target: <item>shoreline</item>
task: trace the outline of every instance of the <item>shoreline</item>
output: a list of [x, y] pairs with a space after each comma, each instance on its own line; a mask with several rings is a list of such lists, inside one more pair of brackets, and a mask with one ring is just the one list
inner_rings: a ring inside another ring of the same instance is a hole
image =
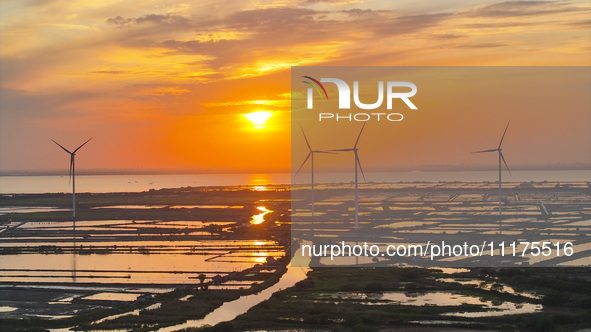
[[[288, 187], [305, 185], [309, 183], [309, 176], [305, 173], [295, 178], [289, 173], [251, 174], [232, 174], [227, 177], [219, 174], [195, 175], [121, 175], [78, 175], [77, 180], [77, 189], [79, 193], [135, 193], [166, 189], [171, 190], [185, 188], [230, 188], [264, 190], [268, 187]], [[494, 182], [499, 178], [495, 171], [465, 171], [419, 172], [409, 171], [407, 172], [371, 172], [366, 174], [368, 183], [400, 183], [423, 182], [443, 183], [454, 182]], [[67, 180], [67, 176], [58, 175], [56, 176], [0, 176], [0, 193], [5, 195], [14, 194], [40, 194], [67, 193], [72, 190]], [[517, 170], [503, 180], [510, 182], [584, 182], [591, 178], [591, 170], [525, 171]], [[336, 173], [317, 173], [316, 179], [317, 183], [332, 184], [343, 184], [350, 183], [353, 179], [352, 173], [344, 171]]]

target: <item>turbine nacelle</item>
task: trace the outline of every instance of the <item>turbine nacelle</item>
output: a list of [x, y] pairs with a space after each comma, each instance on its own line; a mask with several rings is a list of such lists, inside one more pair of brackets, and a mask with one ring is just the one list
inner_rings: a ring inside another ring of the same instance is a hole
[[338, 149], [328, 150], [326, 151], [333, 152], [353, 152], [355, 157], [355, 166], [359, 166], [359, 168], [361, 172], [365, 183], [367, 181], [366, 180], [363, 169], [362, 169], [358, 154], [359, 149], [357, 147], [358, 144], [362, 133], [366, 124], [367, 123], [364, 123], [357, 138], [353, 147], [352, 148]]

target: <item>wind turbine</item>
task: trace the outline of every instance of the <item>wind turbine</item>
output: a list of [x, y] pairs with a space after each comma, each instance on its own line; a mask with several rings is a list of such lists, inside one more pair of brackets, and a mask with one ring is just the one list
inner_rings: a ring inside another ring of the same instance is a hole
[[498, 152], [499, 159], [498, 157], [499, 163], [499, 216], [501, 216], [502, 212], [501, 204], [502, 202], [502, 190], [501, 171], [502, 169], [501, 160], [503, 161], [506, 167], [509, 172], [509, 174], [511, 174], [510, 170], [508, 166], [502, 153], [502, 149], [501, 146], [509, 125], [510, 121], [509, 121], [502, 136], [498, 146], [496, 149], [492, 149], [480, 151], [472, 152], [473, 153], [497, 152]]
[[92, 138], [90, 138], [72, 152], [71, 152], [54, 140], [52, 138], [51, 140], [69, 154], [70, 154], [70, 175], [69, 173], [70, 180], [72, 184], [73, 198], [73, 217], [75, 218], [76, 214], [75, 187], [75, 155], [78, 150], [83, 146], [89, 142]]
[[[314, 154], [317, 153], [327, 153], [325, 154], [332, 153], [332, 152], [325, 151], [315, 150], [312, 149], [310, 144], [301, 125], [300, 126], [301, 130], [305, 139], [309, 152], [307, 156], [295, 174], [294, 177], [295, 178], [304, 165], [310, 158], [311, 162], [311, 200], [312, 204], [311, 209], [312, 216], [313, 218], [315, 214], [314, 203], [314, 187], [315, 183], [314, 178]], [[312, 222], [314, 223], [314, 219]]]
[[364, 123], [361, 129], [353, 148], [344, 149], [328, 150], [329, 151], [354, 151], [355, 165], [355, 229], [359, 229], [358, 222], [359, 213], [358, 204], [358, 167], [361, 172], [365, 182], [365, 176], [361, 166], [358, 154], [358, 150], [357, 146], [364, 128], [366, 123]]

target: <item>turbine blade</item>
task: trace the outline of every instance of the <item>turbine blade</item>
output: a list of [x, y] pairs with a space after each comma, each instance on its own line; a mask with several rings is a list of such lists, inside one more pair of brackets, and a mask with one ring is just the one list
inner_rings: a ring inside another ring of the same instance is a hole
[[73, 174], [74, 157], [74, 154], [71, 154], [70, 166], [69, 175], [69, 183], [71, 183]]
[[51, 140], [65, 151], [70, 154], [72, 153], [57, 142], [55, 140], [51, 139]]
[[499, 151], [499, 153], [510, 175], [511, 175], [510, 169], [509, 168], [501, 151]]
[[75, 149], [73, 153], [76, 153], [80, 148], [86, 144], [91, 140], [92, 140], [92, 137], [89, 139], [81, 145], [76, 149]]
[[332, 152], [329, 150], [325, 151], [311, 151], [314, 153], [319, 153], [332, 154], [336, 154], [336, 152]]
[[361, 171], [364, 181], [365, 182], [367, 182], [362, 168], [358, 154], [356, 150], [354, 151], [355, 155], [356, 163], [357, 163]]
[[485, 150], [473, 152], [470, 153], [478, 153], [493, 152], [498, 151], [498, 149], [491, 149], [489, 150]]
[[311, 147], [308, 141], [304, 131], [301, 125], [302, 124], [299, 124], [304, 137], [307, 145], [310, 151], [312, 151]]
[[344, 152], [350, 151], [354, 151], [354, 149], [350, 148], [348, 149], [340, 149], [326, 150], [324, 151], [333, 152], [341, 152], [346, 151]]
[[510, 121], [508, 121], [507, 125], [501, 139], [499, 144], [498, 149], [500, 149], [504, 138], [509, 125]]
[[310, 152], [305, 159], [295, 174], [294, 173], [294, 178], [295, 178], [304, 165], [310, 157], [312, 154], [312, 152]]
[[354, 148], [356, 148], [359, 141], [360, 137], [367, 122], [364, 122], [364, 123], [362, 127], [355, 143]]

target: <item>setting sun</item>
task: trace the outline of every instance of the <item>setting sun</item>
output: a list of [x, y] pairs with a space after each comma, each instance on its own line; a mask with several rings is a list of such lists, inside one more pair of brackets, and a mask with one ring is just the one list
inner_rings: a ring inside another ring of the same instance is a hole
[[271, 112], [263, 111], [258, 111], [252, 113], [244, 114], [244, 116], [256, 126], [260, 126], [264, 125], [266, 121], [270, 118], [272, 114]]

